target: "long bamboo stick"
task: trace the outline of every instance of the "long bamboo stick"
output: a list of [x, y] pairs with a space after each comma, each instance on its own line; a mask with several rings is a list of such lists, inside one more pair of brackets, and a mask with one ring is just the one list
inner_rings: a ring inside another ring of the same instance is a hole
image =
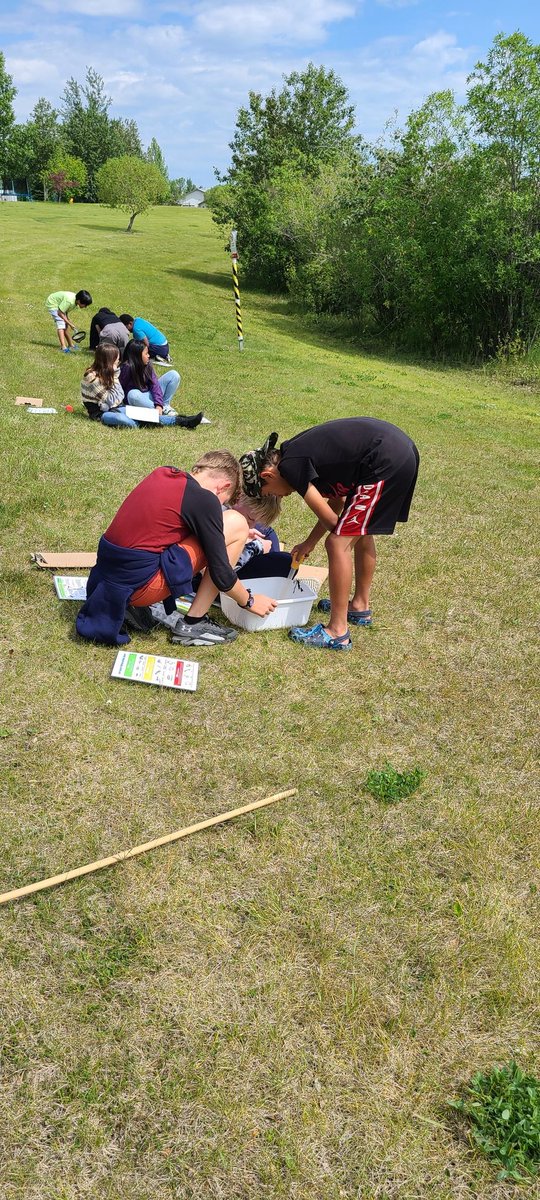
[[32, 884], [0, 894], [0, 905], [45, 889], [57, 886], [68, 881], [108, 867], [135, 857], [154, 849], [179, 840], [192, 834], [264, 807], [297, 794], [298, 789], [294, 788], [270, 796], [241, 807], [222, 813], [132, 848]]

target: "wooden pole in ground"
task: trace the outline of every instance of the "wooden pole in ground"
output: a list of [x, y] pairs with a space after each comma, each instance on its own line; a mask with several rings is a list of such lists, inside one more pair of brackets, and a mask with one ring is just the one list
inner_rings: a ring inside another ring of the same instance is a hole
[[264, 807], [297, 794], [297, 789], [293, 788], [220, 814], [132, 848], [32, 884], [0, 894], [0, 904], [21, 898], [130, 859], [154, 849], [182, 839], [192, 834]]
[[237, 236], [237, 230], [231, 231], [230, 243], [234, 294], [238, 343], [238, 349], [243, 352], [244, 342], [241, 309], [238, 269]]

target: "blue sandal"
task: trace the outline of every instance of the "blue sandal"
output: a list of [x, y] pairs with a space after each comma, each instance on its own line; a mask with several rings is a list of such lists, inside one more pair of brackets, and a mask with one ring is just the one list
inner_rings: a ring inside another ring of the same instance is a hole
[[[348, 608], [347, 619], [350, 624], [367, 627], [372, 624], [372, 610], [356, 610]], [[328, 614], [331, 610], [331, 603], [329, 599], [323, 599], [318, 602], [317, 610]]]
[[325, 627], [321, 624], [317, 624], [310, 629], [306, 629], [302, 627], [292, 627], [289, 632], [289, 638], [296, 642], [316, 648], [321, 648], [338, 651], [348, 651], [352, 649], [352, 640], [348, 632], [339, 637], [333, 638], [328, 634]]

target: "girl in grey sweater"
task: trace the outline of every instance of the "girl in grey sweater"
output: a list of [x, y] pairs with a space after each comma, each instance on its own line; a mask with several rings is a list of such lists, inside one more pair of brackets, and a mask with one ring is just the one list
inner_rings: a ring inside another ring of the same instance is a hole
[[85, 371], [81, 384], [81, 398], [90, 419], [100, 419], [104, 413], [118, 408], [124, 404], [124, 391], [119, 380], [120, 370], [120, 358], [118, 348], [113, 345], [104, 343], [99, 345], [96, 349], [93, 363]]

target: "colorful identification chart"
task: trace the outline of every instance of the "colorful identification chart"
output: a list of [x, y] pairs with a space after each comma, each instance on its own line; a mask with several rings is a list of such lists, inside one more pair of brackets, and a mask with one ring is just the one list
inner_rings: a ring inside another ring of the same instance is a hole
[[53, 580], [57, 595], [61, 600], [67, 600], [84, 601], [86, 598], [86, 587], [88, 576], [81, 577], [77, 576], [66, 576], [54, 575]]
[[111, 677], [177, 689], [195, 691], [197, 687], [199, 664], [195, 662], [163, 656], [155, 656], [150, 654], [124, 651], [119, 651], [111, 672]]

